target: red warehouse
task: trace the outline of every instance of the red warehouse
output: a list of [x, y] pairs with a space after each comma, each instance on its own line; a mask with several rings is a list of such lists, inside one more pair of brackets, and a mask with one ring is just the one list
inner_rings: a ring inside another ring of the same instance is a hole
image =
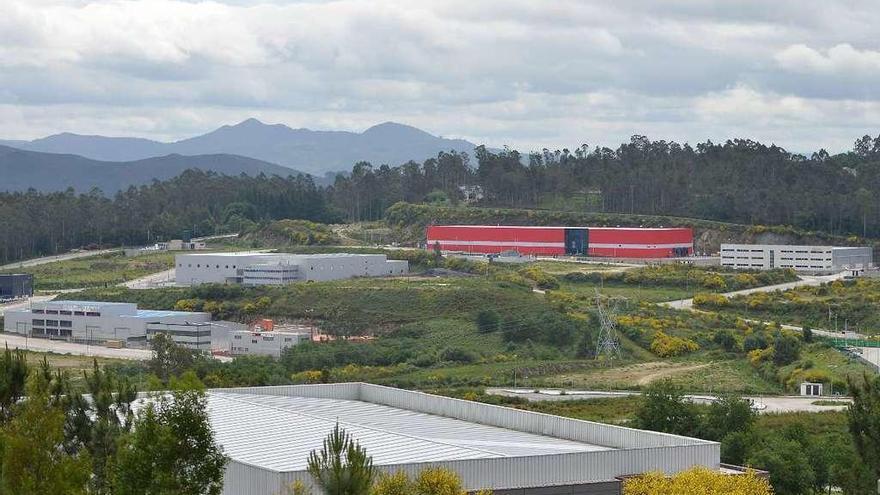
[[432, 249], [438, 242], [442, 251], [451, 251], [492, 254], [507, 251], [516, 251], [522, 254], [551, 256], [558, 255], [575, 255], [605, 257], [644, 258], [661, 258], [689, 256], [693, 254], [693, 232], [691, 228], [631, 228], [498, 226], [458, 225], [444, 226], [436, 225], [427, 227], [426, 237], [428, 249]]

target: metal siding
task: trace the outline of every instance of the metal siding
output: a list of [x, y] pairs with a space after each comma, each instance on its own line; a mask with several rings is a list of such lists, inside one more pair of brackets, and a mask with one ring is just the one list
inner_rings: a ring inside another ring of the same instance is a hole
[[281, 480], [288, 477], [281, 473], [242, 463], [231, 459], [226, 466], [222, 495], [277, 495], [283, 493], [284, 485]]
[[527, 411], [432, 395], [370, 384], [362, 384], [361, 393], [362, 400], [388, 405], [394, 407], [461, 419], [472, 422], [593, 444], [619, 448], [666, 446], [710, 443], [702, 440], [656, 432], [651, 432]]
[[511, 250], [515, 250], [523, 254], [546, 255], [559, 255], [564, 254], [564, 227], [476, 226], [428, 226], [426, 233], [427, 247], [431, 250], [436, 242], [440, 242], [442, 249], [448, 251], [474, 252], [491, 254]]
[[554, 256], [565, 254], [565, 232], [567, 228], [583, 229], [588, 231], [589, 241], [588, 255], [637, 258], [652, 258], [673, 257], [673, 247], [686, 247], [689, 255], [693, 254], [693, 230], [689, 228], [614, 228], [592, 227], [537, 227], [515, 226], [429, 226], [426, 231], [427, 248], [431, 250], [438, 241], [442, 250], [492, 254], [513, 249], [523, 254]]
[[656, 471], [672, 474], [700, 465], [716, 470], [719, 466], [720, 444], [608, 451], [506, 458], [448, 461], [436, 463], [417, 463], [380, 466], [382, 470], [388, 472], [402, 471], [413, 476], [425, 468], [440, 466], [454, 471], [459, 475], [466, 490], [477, 490], [487, 488], [504, 489], [587, 483], [613, 479], [618, 476]]
[[[366, 401], [484, 424], [594, 444], [622, 447], [618, 450], [443, 461], [384, 465], [378, 468], [390, 472], [401, 470], [413, 475], [430, 466], [441, 466], [457, 471], [466, 489], [539, 487], [611, 480], [619, 476], [658, 470], [670, 474], [698, 465], [716, 469], [720, 466], [720, 447], [718, 443], [673, 435], [624, 428], [442, 397], [368, 384], [349, 383], [345, 384], [288, 386], [221, 389], [246, 394], [335, 398]], [[224, 495], [260, 493], [273, 493], [273, 486], [283, 485], [295, 479], [311, 482], [303, 471], [274, 473], [270, 470], [235, 462], [227, 469], [229, 487], [224, 489]]]

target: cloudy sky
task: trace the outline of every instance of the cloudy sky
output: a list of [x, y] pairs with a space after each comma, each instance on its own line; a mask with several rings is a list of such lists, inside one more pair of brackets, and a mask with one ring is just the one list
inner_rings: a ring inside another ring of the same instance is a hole
[[0, 138], [29, 139], [63, 131], [174, 140], [253, 117], [298, 128], [359, 130], [389, 120], [415, 125], [436, 134], [526, 150], [587, 144], [613, 146], [634, 134], [687, 142], [745, 137], [776, 143], [794, 151], [848, 150], [857, 136], [880, 133], [880, 3], [876, 0], [669, 0], [657, 1], [479, 0], [195, 1], [173, 0], [0, 0]]

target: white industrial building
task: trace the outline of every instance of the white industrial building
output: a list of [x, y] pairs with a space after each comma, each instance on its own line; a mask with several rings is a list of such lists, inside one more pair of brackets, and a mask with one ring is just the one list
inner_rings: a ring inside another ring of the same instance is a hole
[[132, 303], [71, 301], [32, 302], [29, 309], [7, 310], [4, 315], [4, 331], [36, 338], [45, 338], [63, 340], [80, 343], [104, 343], [112, 341], [133, 347], [145, 347], [156, 333], [168, 333], [175, 342], [193, 349], [211, 350], [211, 313], [172, 311], [140, 310]]
[[721, 244], [721, 265], [738, 269], [765, 270], [777, 268], [789, 268], [799, 272], [820, 274], [835, 273], [848, 269], [867, 268], [873, 265], [873, 249], [869, 247], [843, 247], [821, 246], [743, 244]]
[[285, 349], [311, 340], [311, 333], [303, 330], [295, 331], [307, 327], [293, 327], [289, 328], [281, 327], [276, 329], [266, 330], [259, 327], [254, 329], [234, 331], [230, 332], [230, 352], [231, 356], [259, 355], [280, 358]]
[[360, 277], [397, 276], [408, 273], [408, 263], [403, 260], [388, 260], [384, 254], [354, 254], [342, 253], [320, 254], [255, 253], [249, 252], [235, 253], [194, 253], [177, 255], [175, 261], [175, 274], [177, 285], [188, 286], [210, 283], [253, 285], [282, 285], [293, 282], [310, 281], [326, 281]]
[[311, 486], [312, 480], [306, 470], [309, 452], [321, 448], [323, 441], [337, 423], [363, 445], [378, 469], [388, 472], [404, 471], [412, 476], [428, 467], [442, 466], [458, 473], [466, 490], [492, 489], [499, 495], [571, 494], [576, 495], [620, 494], [621, 483], [618, 477], [654, 471], [675, 473], [698, 465], [720, 470], [720, 444], [686, 437], [620, 427], [362, 383], [333, 384], [217, 389], [207, 391], [209, 419], [216, 439], [230, 459], [226, 469], [223, 495], [283, 493], [286, 486], [298, 479]]

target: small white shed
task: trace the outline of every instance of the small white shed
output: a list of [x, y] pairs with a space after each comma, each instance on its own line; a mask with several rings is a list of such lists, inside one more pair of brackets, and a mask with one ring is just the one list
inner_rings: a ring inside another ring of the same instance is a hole
[[802, 382], [800, 385], [800, 396], [823, 396], [823, 384], [821, 383]]

